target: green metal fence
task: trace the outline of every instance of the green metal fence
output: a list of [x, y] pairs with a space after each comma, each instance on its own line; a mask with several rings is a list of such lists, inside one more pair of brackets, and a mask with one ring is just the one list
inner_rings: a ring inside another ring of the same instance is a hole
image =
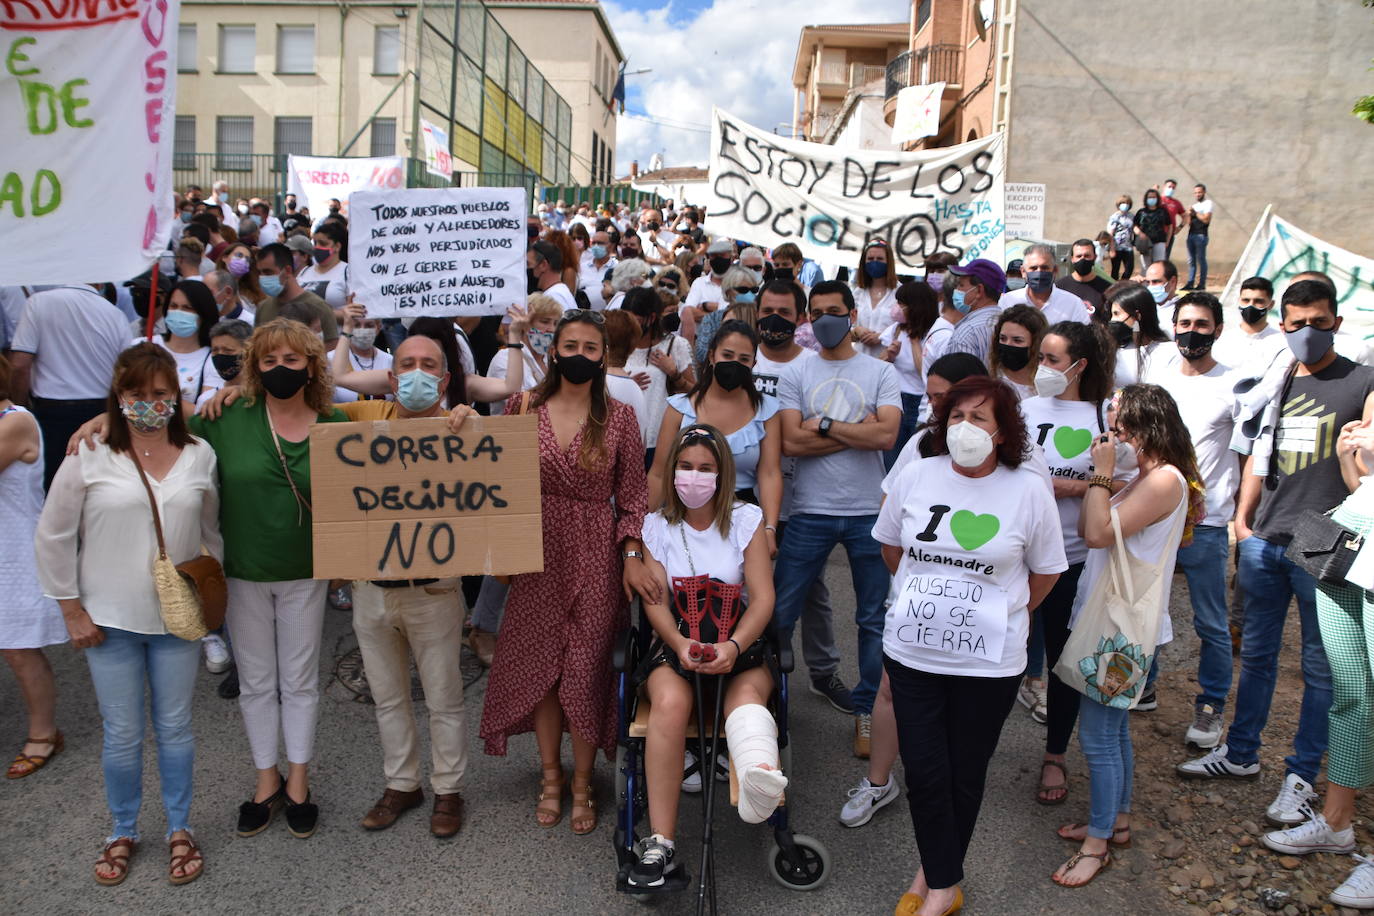
[[597, 206], [603, 203], [625, 203], [633, 207], [638, 206], [641, 201], [646, 200], [657, 206], [664, 203], [659, 196], [651, 192], [639, 191], [627, 185], [593, 186], [571, 186], [557, 185], [543, 187], [540, 200], [551, 204], [558, 200], [562, 200], [572, 205], [584, 202]]

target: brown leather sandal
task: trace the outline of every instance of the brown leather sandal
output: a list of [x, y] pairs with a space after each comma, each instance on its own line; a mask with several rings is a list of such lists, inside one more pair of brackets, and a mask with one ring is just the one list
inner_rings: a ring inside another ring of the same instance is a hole
[[[1053, 881], [1060, 886], [1070, 888], [1081, 888], [1091, 884], [1093, 880], [1108, 869], [1112, 863], [1112, 855], [1109, 850], [1102, 853], [1090, 853], [1079, 850], [1051, 877]], [[1089, 876], [1087, 880], [1077, 884], [1070, 884], [1061, 879], [1060, 874], [1066, 876], [1085, 858], [1095, 859], [1099, 861], [1097, 869]]]
[[[95, 863], [94, 878], [100, 884], [106, 886], [120, 885], [128, 876], [130, 859], [136, 847], [135, 841], [128, 837], [119, 837], [104, 845], [100, 859]], [[115, 872], [112, 876], [103, 875], [99, 870], [102, 865], [107, 866]]]
[[[1037, 789], [1035, 800], [1039, 805], [1052, 806], [1063, 804], [1067, 799], [1069, 792], [1069, 782], [1067, 770], [1064, 765], [1056, 761], [1048, 760], [1042, 760], [1040, 775], [1040, 783]], [[1050, 785], [1045, 782], [1044, 776], [1046, 768], [1053, 768], [1058, 769], [1064, 781], [1057, 785]], [[1045, 798], [1045, 792], [1062, 792], [1057, 798]]]
[[[572, 816], [570, 822], [574, 835], [586, 835], [593, 832], [597, 825], [597, 815], [593, 796], [592, 773], [574, 773], [572, 784]], [[587, 812], [579, 815], [578, 811]]]
[[46, 744], [50, 746], [49, 754], [43, 755], [24, 755], [22, 747], [7, 770], [6, 777], [13, 780], [26, 777], [36, 772], [46, 766], [50, 760], [64, 749], [64, 737], [60, 730], [53, 736], [46, 738], [27, 738], [24, 744]]
[[[170, 862], [169, 867], [169, 880], [172, 885], [182, 885], [190, 883], [199, 878], [204, 870], [204, 860], [198, 846], [188, 833], [187, 837], [174, 838], [169, 841]], [[200, 865], [192, 872], [186, 873], [187, 866], [193, 864]], [[177, 853], [178, 848], [186, 849], [184, 853]], [[183, 872], [179, 877], [175, 872], [179, 869]]]
[[[1061, 839], [1072, 842], [1083, 843], [1088, 825], [1081, 823], [1067, 823], [1057, 828], [1056, 833]], [[1112, 837], [1108, 841], [1111, 846], [1121, 849], [1131, 848], [1132, 843], [1130, 825], [1113, 829]], [[1084, 832], [1084, 836], [1067, 836], [1065, 831], [1079, 832], [1080, 830]], [[1120, 834], [1125, 834], [1125, 839], [1117, 839]]]
[[542, 767], [541, 791], [536, 809], [536, 820], [540, 827], [548, 829], [557, 826], [563, 818], [562, 797], [567, 783], [560, 765]]

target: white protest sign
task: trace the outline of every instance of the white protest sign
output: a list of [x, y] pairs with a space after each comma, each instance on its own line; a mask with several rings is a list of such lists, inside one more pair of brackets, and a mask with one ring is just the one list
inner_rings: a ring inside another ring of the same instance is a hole
[[395, 189], [404, 188], [406, 184], [406, 163], [404, 157], [366, 157], [356, 158], [303, 156], [289, 155], [288, 160], [288, 193], [296, 195], [298, 206], [308, 209], [317, 217], [325, 215], [329, 199], [338, 199], [342, 205], [341, 213], [349, 217], [349, 198], [355, 192], [366, 189], [384, 188]]
[[421, 127], [424, 143], [426, 167], [429, 173], [449, 180], [452, 178], [452, 163], [447, 132], [441, 128], [422, 118]]
[[1007, 611], [1006, 594], [1001, 588], [954, 576], [910, 575], [900, 589], [888, 613], [886, 630], [899, 643], [920, 650], [986, 662], [1000, 663], [1007, 630]]
[[1002, 133], [953, 147], [911, 152], [851, 150], [779, 137], [716, 109], [713, 114], [712, 149], [706, 204], [710, 231], [768, 247], [793, 242], [807, 255], [823, 263], [857, 263], [865, 244], [878, 238], [888, 243], [902, 272], [921, 272], [925, 259], [937, 252], [949, 252], [965, 263], [981, 256], [1002, 263], [1004, 236], [1004, 142]]
[[524, 303], [526, 295], [526, 193], [524, 188], [420, 188], [389, 191], [360, 191], [354, 195], [349, 237], [351, 275], [356, 298], [375, 317], [480, 316], [504, 314], [509, 305]]
[[1044, 239], [1046, 185], [1037, 183], [1017, 183], [1007, 182], [1004, 189], [1006, 234], [1007, 239], [1017, 238]]
[[1305, 271], [1319, 271], [1330, 276], [1337, 289], [1338, 311], [1343, 318], [1342, 331], [1367, 339], [1374, 338], [1374, 260], [1354, 253], [1318, 238], [1273, 213], [1271, 207], [1266, 207], [1223, 292], [1222, 301], [1229, 311], [1238, 309], [1240, 286], [1244, 279], [1260, 275], [1274, 284], [1276, 303], [1293, 277]]
[[940, 107], [946, 82], [938, 82], [933, 84], [906, 86], [898, 93], [891, 140], [896, 145], [935, 135], [939, 132]]
[[[5, 61], [0, 87], [3, 163], [0, 167], [0, 247], [10, 255], [0, 259], [0, 285], [56, 284], [79, 280], [120, 282], [144, 272], [167, 244], [174, 216], [171, 164], [179, 7], [177, 0], [113, 0], [109, 3], [0, 2], [0, 49]], [[71, 248], [74, 239], [90, 233], [94, 201], [99, 205], [99, 244], [84, 246], [74, 265]]]

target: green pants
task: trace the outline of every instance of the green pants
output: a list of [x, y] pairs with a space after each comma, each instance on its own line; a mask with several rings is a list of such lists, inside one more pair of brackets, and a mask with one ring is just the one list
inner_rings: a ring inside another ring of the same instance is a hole
[[[1321, 636], [1330, 665], [1333, 687], [1333, 700], [1329, 715], [1328, 781], [1347, 788], [1360, 789], [1374, 784], [1374, 613], [1374, 593], [1347, 583], [1335, 585], [1318, 582], [1316, 592], [1316, 605]], [[1333, 515], [1334, 520], [1369, 537], [1374, 526], [1374, 519], [1348, 510], [1343, 505]]]

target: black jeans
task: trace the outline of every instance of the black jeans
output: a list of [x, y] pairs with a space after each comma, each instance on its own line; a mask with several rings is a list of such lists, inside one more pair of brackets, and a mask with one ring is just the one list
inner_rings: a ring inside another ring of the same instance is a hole
[[75, 400], [57, 400], [33, 396], [32, 407], [35, 418], [39, 423], [44, 452], [44, 488], [46, 492], [65, 457], [68, 441], [81, 425], [105, 411], [107, 405], [105, 399]]
[[1047, 672], [1047, 724], [1046, 753], [1060, 755], [1065, 754], [1077, 720], [1081, 695], [1052, 672], [1069, 638], [1069, 621], [1084, 563], [1071, 564], [1062, 574], [1034, 613], [1042, 616]]
[[1134, 268], [1134, 249], [1118, 249], [1112, 258], [1111, 274], [1113, 280], [1122, 279], [1129, 279], [1132, 275]]
[[906, 776], [908, 801], [926, 882], [935, 890], [960, 884], [964, 876], [963, 865], [981, 806], [988, 764], [997, 747], [1004, 722], [1014, 704], [1021, 677], [973, 677], [933, 674], [915, 670], [885, 656], [884, 663], [890, 682], [900, 750]]

